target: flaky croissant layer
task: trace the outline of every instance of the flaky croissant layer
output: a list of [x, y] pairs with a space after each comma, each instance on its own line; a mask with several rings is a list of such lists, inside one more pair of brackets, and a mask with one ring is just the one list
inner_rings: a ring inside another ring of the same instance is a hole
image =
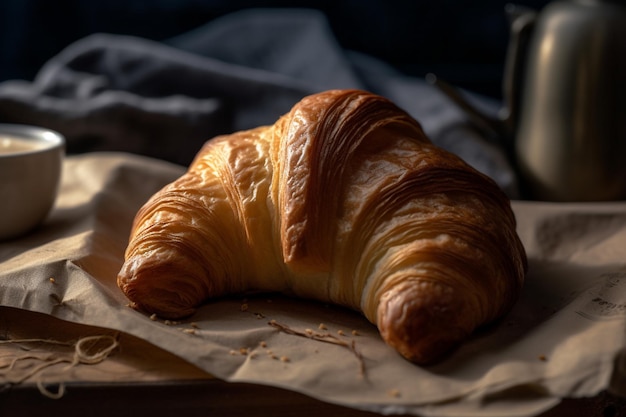
[[498, 319], [511, 308], [519, 294], [526, 271], [526, 255], [515, 229], [517, 225], [508, 199], [495, 183], [455, 156], [433, 145], [413, 118], [383, 97], [356, 90], [334, 90], [306, 97], [273, 125], [218, 137], [207, 142], [184, 175], [154, 195], [136, 215], [118, 284], [128, 298], [144, 311], [173, 319], [191, 315], [199, 305], [217, 297], [251, 291], [274, 291], [346, 306], [362, 312], [368, 320], [377, 325], [384, 340], [409, 360], [425, 365], [438, 359], [482, 325]]

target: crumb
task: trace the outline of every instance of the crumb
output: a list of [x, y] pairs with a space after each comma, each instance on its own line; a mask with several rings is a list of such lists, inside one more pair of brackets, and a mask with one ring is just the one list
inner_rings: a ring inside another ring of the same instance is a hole
[[154, 312], [150, 317], [149, 316], [150, 320], [156, 321], [157, 320], [157, 316]]
[[401, 394], [399, 390], [394, 388], [395, 389], [391, 389], [387, 392], [390, 397], [392, 397], [397, 398], [401, 396]]
[[244, 312], [248, 310], [249, 307], [247, 303], [242, 303], [240, 307], [240, 311]]
[[285, 362], [290, 362], [290, 361], [289, 357], [285, 356], [281, 356], [280, 359], [280, 361]]
[[353, 336], [358, 336], [359, 334], [357, 330], [352, 330], [351, 333]]
[[318, 327], [318, 329], [323, 330], [327, 330], [327, 326], [324, 323], [320, 323]]
[[54, 277], [50, 277], [49, 280], [49, 281], [51, 284], [55, 284], [56, 282], [55, 278]]
[[183, 333], [190, 334], [190, 335], [194, 335], [196, 334], [196, 330], [193, 328], [185, 328], [187, 329], [182, 329]]
[[266, 317], [261, 313], [254, 313], [254, 315], [255, 315], [257, 319], [262, 319]]
[[245, 347], [243, 347], [239, 349], [240, 354], [245, 355], [247, 355], [249, 351], [249, 349]]
[[547, 361], [547, 357], [546, 356], [542, 354], [543, 355], [539, 355], [538, 358], [541, 361]]
[[238, 354], [238, 352], [234, 350], [230, 350], [229, 353], [232, 357], [233, 356]]
[[340, 329], [337, 331], [337, 333], [338, 335], [343, 336], [345, 335], [344, 331]]
[[261, 341], [259, 344], [260, 346], [264, 348], [267, 347], [267, 343], [265, 341]]
[[197, 323], [195, 322], [191, 322], [190, 325], [193, 328], [198, 329], [199, 327]]
[[305, 332], [307, 335], [311, 335], [313, 334], [313, 330], [308, 328], [306, 330], [305, 328]]

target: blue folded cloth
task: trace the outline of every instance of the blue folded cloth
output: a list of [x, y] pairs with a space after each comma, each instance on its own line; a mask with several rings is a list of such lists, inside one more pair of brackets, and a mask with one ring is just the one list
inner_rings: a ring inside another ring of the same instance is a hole
[[[342, 49], [336, 40], [324, 15], [317, 11], [302, 9], [249, 9], [216, 19], [197, 29], [164, 42], [157, 42], [135, 37], [105, 34], [91, 35], [70, 45], [46, 63], [32, 82], [13, 80], [0, 83], [0, 122], [33, 124], [55, 129], [66, 136], [69, 154], [93, 151], [122, 151], [135, 153], [187, 165], [204, 142], [217, 135], [273, 123], [305, 95], [333, 88], [360, 88], [388, 97], [418, 120], [435, 143], [457, 154], [479, 170], [490, 176], [513, 198], [517, 197], [517, 180], [501, 148], [481, 136], [462, 111], [439, 91], [422, 79], [404, 76], [385, 63], [368, 56]], [[483, 97], [471, 96], [475, 101], [489, 112], [496, 112], [499, 104]]]

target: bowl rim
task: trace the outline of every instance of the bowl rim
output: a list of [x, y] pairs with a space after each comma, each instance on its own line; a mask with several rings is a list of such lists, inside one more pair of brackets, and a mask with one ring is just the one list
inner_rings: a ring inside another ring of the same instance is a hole
[[20, 139], [31, 140], [36, 140], [45, 144], [32, 149], [4, 153], [0, 153], [0, 159], [5, 159], [20, 156], [47, 152], [53, 149], [64, 148], [66, 142], [64, 136], [56, 131], [42, 127], [33, 125], [0, 123], [0, 140], [4, 136], [16, 137]]

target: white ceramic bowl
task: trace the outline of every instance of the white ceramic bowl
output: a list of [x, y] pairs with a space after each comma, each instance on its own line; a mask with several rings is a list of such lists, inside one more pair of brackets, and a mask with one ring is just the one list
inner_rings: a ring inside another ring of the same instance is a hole
[[41, 223], [49, 212], [55, 201], [61, 176], [63, 158], [65, 153], [65, 138], [58, 133], [45, 129], [33, 126], [9, 124], [0, 124], [0, 240], [5, 240], [23, 235]]

